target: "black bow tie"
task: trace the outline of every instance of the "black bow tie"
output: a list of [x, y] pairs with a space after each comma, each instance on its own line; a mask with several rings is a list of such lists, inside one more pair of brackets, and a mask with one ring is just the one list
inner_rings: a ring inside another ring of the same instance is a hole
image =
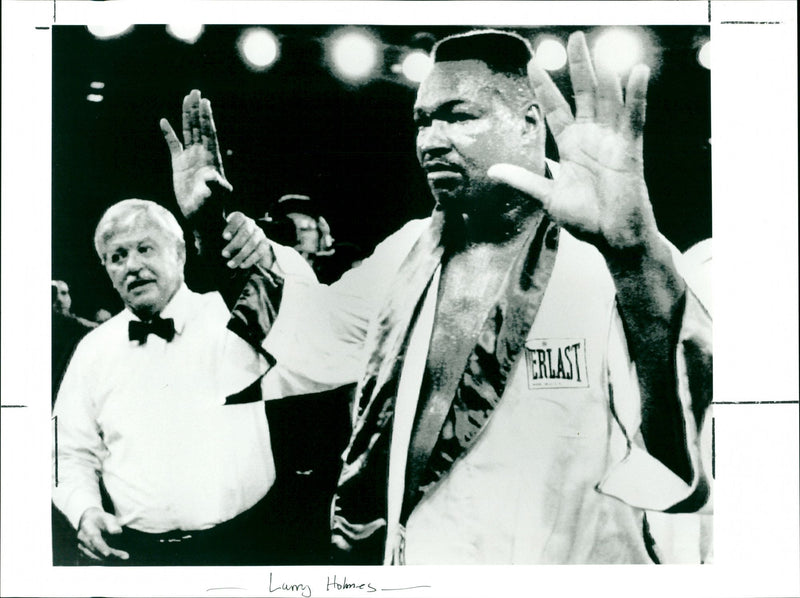
[[174, 320], [171, 318], [164, 319], [159, 317], [155, 317], [149, 322], [134, 320], [129, 321], [129, 339], [133, 341], [137, 341], [141, 344], [146, 342], [148, 334], [152, 333], [161, 337], [168, 342], [174, 338], [175, 332]]

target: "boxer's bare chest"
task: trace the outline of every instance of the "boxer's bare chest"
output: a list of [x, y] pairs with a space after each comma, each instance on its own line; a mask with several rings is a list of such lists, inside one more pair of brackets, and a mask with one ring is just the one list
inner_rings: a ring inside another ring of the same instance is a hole
[[427, 371], [432, 393], [446, 384], [448, 378], [461, 375], [466, 359], [474, 346], [479, 332], [489, 313], [507, 286], [508, 272], [519, 248], [519, 242], [503, 246], [483, 245], [467, 249], [452, 256], [444, 262], [439, 287], [434, 323], [427, 362]]

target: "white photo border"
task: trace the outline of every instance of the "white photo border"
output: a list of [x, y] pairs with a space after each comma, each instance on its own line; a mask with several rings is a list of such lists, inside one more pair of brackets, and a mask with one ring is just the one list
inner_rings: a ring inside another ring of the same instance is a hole
[[[11, 2], [3, 2], [2, 174], [2, 515], [0, 595], [11, 596], [159, 595], [164, 596], [359, 596], [374, 593], [401, 597], [525, 595], [702, 596], [800, 596], [800, 551], [798, 537], [798, 409], [797, 118], [796, 7], [793, 2], [246, 2]], [[206, 23], [321, 23], [535, 25], [552, 24], [711, 24], [713, 41], [712, 100], [715, 336], [715, 433], [716, 439], [715, 562], [704, 567], [556, 566], [454, 567], [64, 568], [50, 565], [50, 438], [47, 364], [50, 342], [46, 286], [50, 278], [50, 226], [50, 152], [51, 142], [50, 37], [54, 16], [57, 24], [81, 24], [119, 19], [139, 23], [161, 23], [188, 18]], [[368, 585], [358, 592], [339, 591], [328, 584], [333, 579]], [[290, 591], [280, 589], [282, 583], [298, 586]]]

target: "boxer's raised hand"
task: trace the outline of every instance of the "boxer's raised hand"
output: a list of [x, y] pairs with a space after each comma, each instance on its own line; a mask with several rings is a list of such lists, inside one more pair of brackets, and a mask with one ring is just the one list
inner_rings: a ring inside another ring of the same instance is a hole
[[549, 216], [574, 235], [595, 245], [603, 252], [624, 250], [645, 245], [652, 240], [657, 231], [643, 172], [643, 132], [649, 69], [643, 65], [636, 66], [629, 75], [624, 100], [619, 76], [601, 65], [595, 71], [583, 33], [579, 32], [571, 34], [568, 43], [569, 70], [575, 97], [575, 114], [547, 73], [532, 60], [528, 68], [531, 84], [558, 146], [561, 166], [554, 181], [517, 166], [497, 163], [488, 170], [490, 175], [538, 199]]
[[210, 102], [207, 98], [202, 98], [199, 90], [193, 90], [183, 100], [182, 124], [183, 132], [183, 145], [180, 141], [168, 121], [162, 118], [159, 123], [170, 152], [175, 196], [179, 206], [185, 217], [191, 218], [213, 194], [209, 183], [217, 183], [231, 192], [232, 187], [225, 177]]

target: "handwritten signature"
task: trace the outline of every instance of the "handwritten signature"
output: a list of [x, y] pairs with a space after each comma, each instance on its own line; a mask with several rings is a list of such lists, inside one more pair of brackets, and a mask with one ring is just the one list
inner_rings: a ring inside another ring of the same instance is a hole
[[[432, 586], [422, 585], [400, 588], [379, 588], [370, 581], [354, 580], [345, 576], [340, 577], [336, 574], [326, 576], [326, 582], [324, 590], [324, 594], [334, 594], [346, 591], [352, 596], [354, 592], [365, 594], [427, 588]], [[271, 571], [269, 575], [268, 590], [270, 594], [278, 593], [282, 596], [300, 596], [304, 598], [311, 598], [315, 595], [311, 584], [306, 581], [299, 582], [295, 580], [287, 581], [277, 580]]]

